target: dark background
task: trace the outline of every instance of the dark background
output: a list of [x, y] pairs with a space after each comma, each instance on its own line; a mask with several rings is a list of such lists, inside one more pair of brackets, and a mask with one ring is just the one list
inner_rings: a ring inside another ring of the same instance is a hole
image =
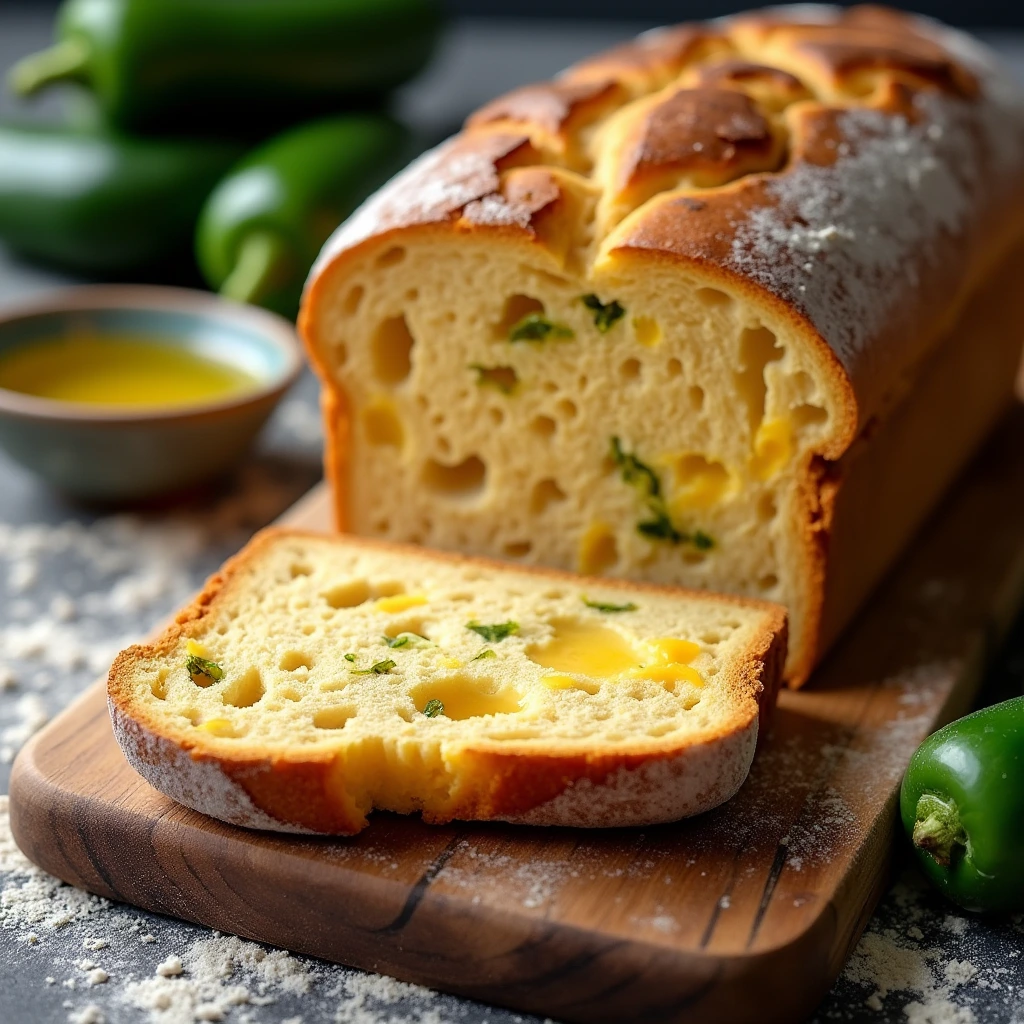
[[[497, 15], [522, 17], [577, 18], [595, 18], [661, 22], [675, 22], [716, 16], [760, 6], [771, 6], [751, 0], [447, 0], [447, 6], [454, 13], [475, 15]], [[894, 3], [890, 5], [936, 17], [953, 24], [980, 27], [1024, 27], [1024, 0], [917, 0], [913, 3]]]
[[[665, 23], [712, 17], [757, 7], [774, 5], [750, 0], [441, 0], [453, 15], [564, 19], [613, 19], [635, 22]], [[1024, 28], [1024, 0], [915, 0], [909, 3], [892, 0], [889, 5], [933, 16], [952, 24], [980, 28]], [[58, 0], [0, 0], [0, 11], [15, 9], [20, 6], [55, 7]], [[851, 5], [838, 0], [844, 6]]]

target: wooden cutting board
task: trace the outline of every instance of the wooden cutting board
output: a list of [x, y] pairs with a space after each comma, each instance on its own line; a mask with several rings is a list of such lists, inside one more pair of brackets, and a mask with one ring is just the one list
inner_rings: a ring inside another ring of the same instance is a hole
[[[899, 781], [913, 749], [939, 724], [966, 709], [990, 652], [1005, 633], [1024, 595], [1024, 413], [1011, 415], [808, 689], [783, 695], [773, 729], [744, 788], [728, 805], [693, 821], [645, 829], [594, 832], [470, 824], [428, 828], [417, 820], [382, 814], [355, 840], [292, 838], [235, 829], [178, 806], [150, 788], [123, 760], [113, 738], [99, 683], [31, 741], [17, 758], [11, 789], [11, 822], [18, 844], [33, 861], [62, 879], [104, 896], [295, 950], [500, 1004], [577, 1022], [794, 1022], [811, 1011], [838, 973], [885, 885]], [[288, 523], [327, 528], [327, 496], [319, 490], [293, 510]]]

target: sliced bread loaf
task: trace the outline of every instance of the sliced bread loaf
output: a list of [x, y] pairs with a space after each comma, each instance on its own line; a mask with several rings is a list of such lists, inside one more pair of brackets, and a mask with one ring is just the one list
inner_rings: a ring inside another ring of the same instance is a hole
[[785, 614], [774, 605], [656, 586], [606, 582], [356, 539], [271, 530], [259, 536], [221, 571], [157, 642], [121, 652], [109, 676], [109, 705], [118, 741], [132, 765], [160, 791], [190, 807], [237, 825], [285, 831], [352, 834], [364, 828], [371, 808], [423, 813], [425, 820], [497, 819], [536, 824], [619, 826], [670, 821], [717, 806], [735, 793], [748, 773], [762, 715], [774, 703], [785, 657]]
[[415, 163], [343, 225], [325, 249], [308, 283], [300, 325], [323, 384], [328, 463], [340, 527], [355, 533], [609, 576], [741, 593], [786, 604], [792, 622], [788, 680], [802, 683], [1012, 398], [1024, 305], [1024, 96], [990, 54], [961, 34], [879, 7], [795, 6], [658, 31], [496, 100], [471, 117], [464, 131]]

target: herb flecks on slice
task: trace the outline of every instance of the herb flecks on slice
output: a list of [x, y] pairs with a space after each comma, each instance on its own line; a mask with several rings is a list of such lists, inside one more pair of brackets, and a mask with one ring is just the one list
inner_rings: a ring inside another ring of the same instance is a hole
[[370, 675], [368, 674], [379, 675], [388, 674], [397, 664], [393, 659], [387, 659], [376, 663], [368, 669], [358, 670], [353, 670], [353, 674], [362, 675]]
[[582, 296], [581, 300], [584, 306], [592, 312], [594, 323], [600, 333], [606, 333], [626, 314], [626, 309], [617, 300], [613, 300], [608, 303], [602, 303], [596, 294], [591, 293]]
[[489, 643], [499, 643], [510, 636], [518, 634], [520, 628], [518, 623], [510, 620], [504, 623], [494, 624], [482, 624], [475, 622], [468, 623], [467, 628], [476, 633]]
[[496, 657], [496, 653], [493, 649], [485, 648], [472, 658], [470, 662]]
[[518, 376], [513, 367], [499, 365], [489, 366], [478, 363], [471, 363], [468, 368], [474, 371], [477, 375], [476, 384], [482, 387], [490, 387], [497, 390], [506, 395], [511, 395], [515, 393], [519, 382]]
[[218, 682], [224, 678], [224, 671], [220, 665], [213, 661], [191, 652], [186, 654], [185, 665], [188, 674], [195, 681], [197, 677], [204, 677], [213, 682]]
[[701, 530], [696, 530], [691, 539], [693, 544], [698, 550], [705, 551], [709, 550], [714, 547], [715, 542], [711, 536]]
[[416, 648], [434, 647], [436, 645], [426, 638], [414, 632], [404, 631], [393, 637], [383, 635], [382, 640], [388, 648], [395, 649], [407, 648], [411, 649]]
[[706, 551], [714, 547], [714, 540], [705, 531], [697, 530], [692, 534], [678, 529], [673, 523], [664, 496], [660, 479], [653, 469], [634, 454], [625, 451], [618, 436], [612, 436], [611, 441], [611, 457], [615, 466], [619, 468], [623, 482], [637, 490], [641, 497], [649, 514], [649, 518], [641, 519], [636, 526], [637, 532], [651, 540], [663, 541], [673, 544], [692, 544], [697, 550]]
[[356, 660], [356, 655], [353, 653], [346, 653], [343, 657], [347, 662], [354, 663]]
[[511, 327], [509, 334], [509, 342], [542, 342], [554, 339], [566, 339], [574, 337], [574, 331], [566, 325], [552, 320], [540, 313], [535, 312], [526, 315]]
[[423, 714], [429, 718], [434, 718], [444, 713], [444, 705], [439, 699], [430, 699], [424, 707]]
[[588, 607], [603, 613], [621, 613], [635, 611], [638, 606], [632, 602], [628, 602], [621, 604], [610, 603], [591, 600], [586, 597], [582, 597], [583, 603]]

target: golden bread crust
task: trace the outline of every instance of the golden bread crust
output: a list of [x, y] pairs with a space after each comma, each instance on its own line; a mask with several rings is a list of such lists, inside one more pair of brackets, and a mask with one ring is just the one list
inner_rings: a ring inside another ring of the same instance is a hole
[[[682, 744], [651, 739], [631, 744], [628, 752], [596, 749], [583, 754], [516, 746], [510, 742], [482, 742], [459, 753], [476, 785], [461, 792], [446, 816], [429, 820], [505, 820], [539, 824], [614, 826], [669, 821], [716, 806], [734, 794], [746, 776], [758, 735], [768, 721], [779, 691], [786, 654], [786, 615], [780, 607], [755, 600], [700, 594], [701, 599], [763, 611], [762, 625], [738, 661], [734, 678], [726, 678], [732, 713]], [[194, 600], [178, 613], [173, 624], [152, 643], [128, 648], [117, 656], [108, 676], [108, 703], [115, 734], [129, 762], [157, 789], [181, 803], [222, 820], [247, 827], [282, 831], [350, 835], [366, 826], [364, 809], [350, 807], [341, 796], [344, 756], [322, 747], [291, 758], [239, 740], [225, 741], [170, 724], [136, 696], [134, 670], [139, 661], [168, 654], [185, 638], [200, 634], [202, 621], [267, 547], [286, 539], [323, 536], [280, 528], [268, 528], [212, 576]], [[452, 563], [506, 569], [503, 563], [348, 536], [341, 543]], [[645, 593], [695, 594], [678, 588], [616, 582], [616, 588]], [[516, 571], [560, 581], [579, 582], [577, 576], [555, 570], [517, 567]]]

